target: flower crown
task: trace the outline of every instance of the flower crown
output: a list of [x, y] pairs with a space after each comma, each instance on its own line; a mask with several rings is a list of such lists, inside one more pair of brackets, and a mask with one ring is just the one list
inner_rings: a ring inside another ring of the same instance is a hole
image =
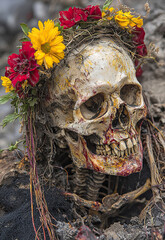
[[[135, 66], [138, 66], [138, 59], [147, 55], [147, 49], [144, 40], [145, 33], [143, 27], [143, 20], [140, 16], [136, 16], [129, 11], [119, 10], [112, 7], [109, 9], [105, 3], [102, 12], [99, 6], [88, 6], [82, 9], [74, 7], [70, 7], [68, 11], [60, 11], [59, 14], [60, 15], [59, 22], [55, 22], [49, 19], [43, 23], [39, 20], [38, 25], [39, 29], [35, 28], [30, 29], [24, 24], [20, 24], [26, 36], [27, 37], [23, 39], [22, 46], [19, 50], [19, 54], [13, 54], [8, 57], [8, 62], [9, 66], [6, 67], [5, 77], [1, 77], [2, 85], [6, 88], [6, 92], [16, 91], [20, 97], [24, 94], [29, 86], [34, 87], [39, 81], [40, 76], [39, 75], [40, 70], [52, 68], [54, 63], [57, 64], [64, 58], [64, 51], [66, 47], [63, 42], [64, 38], [61, 34], [71, 28], [73, 30], [81, 27], [81, 26], [85, 27], [89, 25], [104, 25], [109, 22], [118, 25], [124, 32], [127, 31], [135, 47], [136, 51], [135, 54], [139, 57], [136, 57]], [[137, 76], [141, 76], [142, 71], [140, 66], [137, 71]]]
[[[145, 33], [143, 27], [143, 21], [142, 17], [131, 12], [125, 7], [119, 10], [109, 6], [111, 1], [105, 1], [102, 11], [98, 5], [94, 6], [89, 5], [85, 8], [70, 7], [67, 11], [59, 11], [59, 21], [48, 20], [43, 23], [39, 20], [38, 24], [38, 28], [33, 27], [31, 31], [26, 24], [20, 24], [25, 36], [22, 40], [22, 46], [19, 50], [18, 54], [13, 53], [8, 58], [8, 66], [6, 66], [5, 76], [1, 76], [2, 84], [8, 94], [4, 96], [0, 97], [0, 103], [4, 103], [12, 99], [11, 103], [15, 108], [15, 112], [6, 117], [3, 121], [3, 126], [21, 116], [22, 117], [26, 116], [28, 107], [33, 107], [37, 102], [37, 87], [39, 82], [41, 82], [41, 75], [58, 64], [66, 56], [69, 51], [70, 42], [72, 42], [74, 38], [78, 39], [79, 34], [83, 38], [87, 31], [95, 31], [95, 29], [105, 29], [108, 25], [108, 34], [115, 36], [127, 47], [130, 52], [136, 68], [136, 74], [138, 78], [142, 73], [141, 65], [142, 63], [142, 59], [146, 58], [147, 54], [147, 49], [144, 42]], [[81, 42], [81, 38], [77, 41]]]

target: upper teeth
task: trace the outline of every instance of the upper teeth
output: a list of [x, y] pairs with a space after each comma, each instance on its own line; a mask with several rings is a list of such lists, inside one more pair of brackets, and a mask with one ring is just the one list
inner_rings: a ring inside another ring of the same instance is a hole
[[134, 138], [130, 139], [129, 137], [127, 140], [123, 140], [118, 143], [120, 144], [113, 143], [109, 145], [102, 144], [98, 145], [96, 145], [96, 154], [99, 155], [112, 155], [120, 157], [124, 157], [124, 155], [127, 156], [133, 153], [137, 153], [138, 149], [137, 144], [137, 140]]

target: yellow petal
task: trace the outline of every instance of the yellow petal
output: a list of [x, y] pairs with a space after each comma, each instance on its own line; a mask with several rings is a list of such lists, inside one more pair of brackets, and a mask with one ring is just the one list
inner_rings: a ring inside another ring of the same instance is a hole
[[37, 60], [37, 64], [41, 66], [43, 64], [44, 58]]
[[53, 21], [48, 19], [48, 20], [44, 22], [45, 28], [46, 29], [49, 31], [54, 28], [54, 22]]
[[54, 53], [52, 52], [57, 53], [55, 52], [59, 53], [64, 51], [65, 47], [66, 46], [62, 43], [59, 44], [55, 46], [51, 47], [51, 53]]
[[107, 17], [107, 20], [110, 20], [108, 21], [112, 20], [113, 17]]
[[53, 61], [52, 57], [46, 54], [44, 59], [48, 68], [52, 68], [53, 66]]
[[60, 62], [58, 57], [56, 56], [58, 55], [51, 55], [51, 57], [54, 63], [58, 64]]
[[110, 8], [109, 9], [110, 13], [111, 12], [116, 10], [112, 7]]
[[43, 23], [40, 21], [38, 21], [38, 26], [40, 30], [43, 30]]
[[8, 77], [4, 76], [1, 77], [2, 82], [2, 86], [5, 87], [5, 91], [6, 93], [12, 91], [14, 88], [11, 81]]
[[50, 46], [55, 46], [63, 41], [63, 36], [57, 36], [54, 40], [50, 42]]
[[56, 57], [61, 60], [62, 59], [63, 59], [65, 55], [64, 56], [64, 52], [60, 52], [62, 53], [56, 53]]
[[39, 50], [35, 52], [34, 55], [37, 60], [40, 60], [45, 57], [45, 53], [41, 50]]
[[143, 18], [142, 20], [139, 16], [138, 18], [132, 18], [130, 22], [130, 26], [133, 27], [136, 25], [137, 25], [137, 27], [141, 28], [143, 24]]
[[48, 32], [46, 40], [51, 42], [51, 41], [57, 37], [59, 33], [58, 32], [55, 27], [54, 29], [52, 29]]

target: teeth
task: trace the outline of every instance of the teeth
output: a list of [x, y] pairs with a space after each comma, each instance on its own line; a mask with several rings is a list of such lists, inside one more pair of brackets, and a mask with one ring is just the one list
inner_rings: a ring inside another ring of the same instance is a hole
[[126, 133], [120, 133], [120, 137], [123, 138], [128, 138], [128, 134]]
[[121, 157], [125, 156], [124, 155], [124, 151], [120, 151]]
[[111, 151], [106, 152], [109, 154], [107, 155], [111, 155]]
[[105, 147], [106, 152], [110, 151], [111, 150], [109, 146], [107, 144]]
[[124, 141], [121, 141], [120, 144], [120, 150], [123, 151], [126, 149], [126, 146]]
[[100, 151], [100, 155], [103, 155], [103, 151], [101, 149]]
[[126, 150], [128, 151], [128, 155], [132, 154], [131, 153], [131, 149], [129, 148]]
[[100, 154], [100, 150], [96, 149], [96, 154], [99, 155]]
[[120, 151], [116, 150], [116, 154], [119, 158], [120, 156]]
[[[96, 146], [96, 154], [99, 155], [109, 156], [112, 155], [120, 157], [129, 156], [127, 155], [133, 154], [138, 152], [138, 147], [137, 142], [135, 138], [132, 138], [132, 141], [129, 137], [127, 140], [120, 141], [120, 143], [119, 144], [113, 143], [109, 145], [104, 145], [104, 144]], [[126, 136], [125, 133], [124, 135]]]
[[131, 148], [131, 153], [134, 153], [134, 148]]
[[128, 148], [132, 148], [133, 146], [131, 139], [129, 139], [128, 138], [127, 143]]
[[103, 150], [103, 155], [107, 156], [106, 155], [106, 151], [104, 150]]
[[113, 144], [111, 145], [114, 153], [114, 155], [119, 156], [120, 156], [117, 145], [115, 144]]
[[119, 149], [117, 145], [118, 144], [112, 143], [111, 146], [113, 150], [119, 150]]
[[137, 143], [134, 137], [132, 140], [133, 141], [133, 145], [137, 145]]
[[128, 150], [126, 149], [125, 148], [124, 152], [127, 157], [128, 155]]
[[113, 149], [112, 151], [112, 155], [116, 156], [115, 155], [115, 153]]
[[137, 153], [138, 151], [138, 146], [136, 145], [134, 145], [134, 152]]

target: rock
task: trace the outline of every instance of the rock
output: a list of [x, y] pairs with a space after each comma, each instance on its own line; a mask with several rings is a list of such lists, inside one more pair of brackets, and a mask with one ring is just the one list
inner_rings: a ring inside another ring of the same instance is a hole
[[56, 225], [57, 229], [56, 232], [60, 240], [73, 240], [75, 237], [77, 233], [77, 229], [73, 227], [71, 227], [71, 225], [67, 223], [58, 221]]
[[33, 8], [34, 17], [42, 21], [44, 20], [48, 20], [47, 19], [49, 15], [49, 12], [48, 5], [45, 4], [45, 3], [38, 1], [36, 1], [35, 3], [34, 1]]
[[0, 22], [6, 24], [6, 25], [12, 32], [18, 29], [20, 22], [24, 22], [23, 21], [27, 22], [30, 12], [32, 12], [32, 0], [27, 0], [29, 1], [23, 0], [16, 0], [12, 1], [10, 0], [6, 0], [1, 4], [0, 11]]

